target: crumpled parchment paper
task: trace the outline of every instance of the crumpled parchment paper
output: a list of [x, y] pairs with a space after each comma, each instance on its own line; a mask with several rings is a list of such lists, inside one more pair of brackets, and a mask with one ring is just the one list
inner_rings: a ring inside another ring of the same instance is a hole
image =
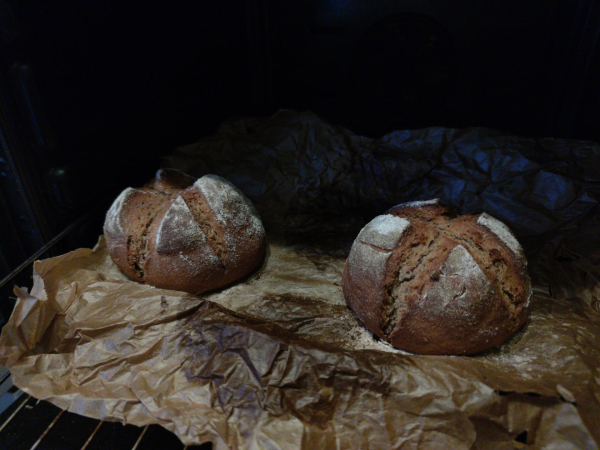
[[[459, 130], [433, 129], [396, 132], [375, 141], [325, 123], [312, 114], [283, 111], [268, 119], [248, 119], [225, 125], [217, 135], [177, 150], [164, 163], [197, 176], [212, 172], [229, 178], [254, 201], [266, 224], [270, 246], [262, 268], [229, 288], [197, 296], [140, 285], [125, 278], [111, 261], [102, 238], [95, 249], [83, 249], [35, 263], [33, 289], [15, 288], [20, 300], [0, 339], [0, 364], [10, 367], [15, 384], [30, 394], [86, 416], [141, 425], [157, 423], [176, 433], [186, 445], [211, 440], [217, 449], [328, 449], [511, 449], [516, 448], [597, 449], [600, 438], [600, 256], [598, 190], [600, 175], [600, 148], [588, 142], [516, 138], [486, 129]], [[531, 317], [522, 330], [503, 345], [474, 357], [424, 356], [398, 351], [372, 337], [346, 308], [341, 289], [341, 273], [349, 248], [359, 229], [375, 215], [398, 202], [434, 197], [465, 211], [486, 211], [512, 226], [528, 252], [534, 290]]]

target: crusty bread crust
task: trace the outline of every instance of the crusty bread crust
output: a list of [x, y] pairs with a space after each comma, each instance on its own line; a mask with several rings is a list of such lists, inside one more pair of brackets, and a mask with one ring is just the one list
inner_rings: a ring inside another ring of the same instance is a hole
[[260, 264], [266, 251], [266, 241], [264, 228], [258, 214], [249, 200], [232, 184], [223, 178], [213, 175], [207, 175], [197, 180], [175, 170], [159, 170], [154, 180], [139, 189], [127, 188], [115, 201], [107, 213], [104, 230], [110, 255], [119, 268], [131, 279], [158, 287], [196, 293], [216, 289], [231, 283], [248, 274]]
[[398, 205], [372, 221], [365, 229], [387, 217], [387, 223], [392, 224], [390, 217], [409, 222], [402, 225], [402, 235], [394, 247], [383, 248], [374, 246], [375, 239], [362, 232], [355, 241], [345, 265], [343, 279], [343, 291], [348, 305], [369, 330], [398, 348], [422, 354], [475, 354], [500, 344], [521, 327], [528, 317], [531, 290], [524, 252], [506, 225], [488, 215], [457, 215], [436, 201], [427, 201]]

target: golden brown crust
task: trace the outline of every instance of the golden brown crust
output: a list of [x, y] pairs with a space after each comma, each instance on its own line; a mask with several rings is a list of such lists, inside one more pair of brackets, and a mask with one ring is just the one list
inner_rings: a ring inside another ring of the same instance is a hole
[[209, 175], [196, 180], [180, 172], [168, 169], [158, 171], [156, 178], [139, 189], [128, 188], [117, 198], [107, 214], [104, 230], [110, 255], [119, 268], [131, 279], [159, 287], [197, 293], [218, 288], [233, 282], [253, 271], [261, 262], [266, 250], [265, 232], [259, 217], [249, 200], [229, 182], [217, 176]]
[[[433, 202], [397, 205], [384, 215], [406, 220], [411, 226], [386, 257], [385, 262], [377, 267], [368, 262], [355, 241], [345, 267], [343, 281], [343, 289], [348, 305], [372, 332], [399, 348], [418, 353], [431, 354], [474, 354], [500, 344], [523, 325], [528, 315], [528, 302], [531, 292], [525, 257], [520, 247], [508, 229], [490, 216], [474, 215], [457, 216], [450, 209]], [[363, 266], [372, 266], [366, 271]]]

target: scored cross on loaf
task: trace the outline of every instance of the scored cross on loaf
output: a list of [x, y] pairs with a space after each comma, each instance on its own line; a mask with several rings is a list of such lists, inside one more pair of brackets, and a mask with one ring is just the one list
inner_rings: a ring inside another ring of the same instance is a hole
[[116, 199], [107, 214], [104, 229], [109, 252], [114, 262], [131, 279], [158, 287], [197, 293], [222, 287], [248, 274], [258, 266], [264, 257], [266, 247], [265, 232], [261, 221], [252, 203], [230, 182], [216, 175], [206, 175], [197, 180], [172, 168], [157, 171], [155, 179], [138, 189], [128, 188]]
[[345, 266], [343, 278], [343, 291], [348, 305], [369, 330], [398, 348], [422, 354], [474, 354], [500, 344], [521, 327], [527, 319], [531, 290], [525, 255], [520, 245], [508, 227], [488, 214], [472, 215], [457, 215], [436, 200], [401, 204], [374, 219], [361, 230], [353, 245]]

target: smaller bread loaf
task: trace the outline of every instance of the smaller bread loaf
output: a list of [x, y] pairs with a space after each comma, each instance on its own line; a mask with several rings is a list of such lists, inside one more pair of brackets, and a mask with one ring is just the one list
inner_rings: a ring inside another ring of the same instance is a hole
[[508, 227], [488, 214], [472, 215], [456, 215], [448, 208], [439, 205], [437, 200], [401, 204], [375, 218], [361, 230], [352, 247], [343, 273], [343, 292], [348, 305], [370, 331], [400, 349], [423, 354], [474, 354], [500, 344], [521, 327], [527, 319], [531, 290], [526, 261], [522, 248]]
[[215, 289], [229, 284], [252, 272], [263, 259], [266, 248], [265, 231], [259, 216], [251, 202], [231, 183], [217, 175], [207, 175], [197, 180], [173, 169], [157, 171], [155, 179], [138, 189], [128, 188], [119, 195], [107, 213], [104, 229], [108, 250], [113, 261], [130, 279], [158, 287], [196, 293]]

